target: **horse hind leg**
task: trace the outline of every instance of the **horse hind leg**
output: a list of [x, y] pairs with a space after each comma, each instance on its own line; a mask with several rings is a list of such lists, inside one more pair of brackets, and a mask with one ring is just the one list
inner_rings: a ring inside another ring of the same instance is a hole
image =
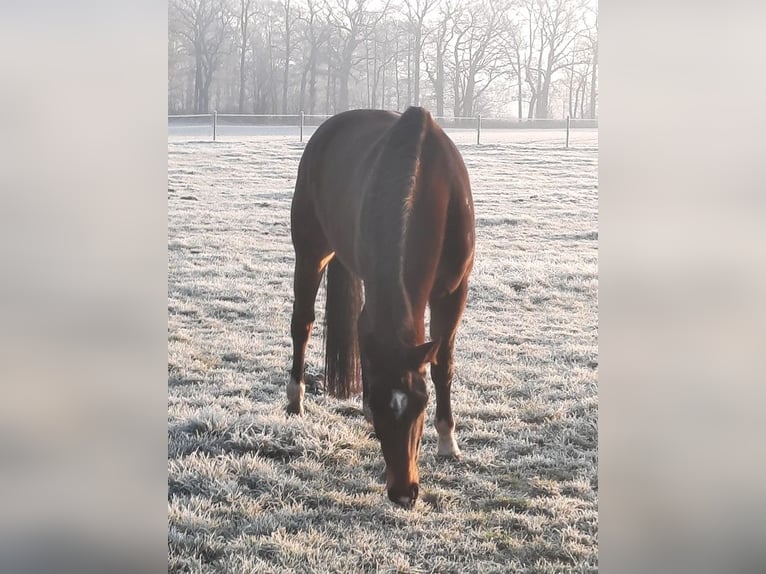
[[[362, 393], [363, 413], [365, 418], [370, 425], [373, 425], [372, 413], [369, 406], [370, 394], [370, 369], [365, 347], [365, 337], [371, 330], [369, 323], [369, 315], [366, 307], [363, 307], [358, 320], [358, 325], [357, 329], [359, 341], [362, 381]], [[373, 429], [373, 436], [376, 436]]]
[[436, 363], [431, 365], [431, 375], [435, 386], [436, 402], [435, 425], [438, 435], [437, 456], [458, 458], [461, 454], [454, 435], [455, 424], [451, 407], [451, 385], [454, 369], [453, 355], [456, 332], [465, 306], [467, 295], [467, 278], [464, 278], [454, 292], [429, 301], [431, 311], [430, 332], [432, 340], [440, 342]]
[[286, 391], [288, 403], [286, 409], [288, 414], [303, 415], [303, 400], [305, 392], [304, 372], [305, 368], [305, 355], [309, 338], [315, 318], [314, 306], [317, 293], [326, 265], [332, 257], [332, 253], [326, 253], [322, 256], [301, 256], [296, 251], [296, 259], [294, 279], [294, 300], [291, 324], [291, 332], [293, 347], [293, 357], [290, 380], [287, 384]]

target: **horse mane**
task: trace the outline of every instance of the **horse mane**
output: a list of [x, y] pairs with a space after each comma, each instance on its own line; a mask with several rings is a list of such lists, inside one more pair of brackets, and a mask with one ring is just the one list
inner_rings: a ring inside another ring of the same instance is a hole
[[[414, 343], [414, 338], [412, 312], [404, 281], [404, 258], [407, 230], [416, 193], [422, 143], [431, 121], [430, 114], [421, 107], [409, 107], [385, 134], [373, 175], [370, 196], [369, 224], [372, 235], [371, 247], [374, 257], [373, 279], [380, 295], [387, 294], [392, 297], [385, 302], [388, 309], [387, 318], [394, 322], [390, 326], [398, 331], [397, 336], [407, 343]], [[392, 288], [384, 288], [385, 284]]]

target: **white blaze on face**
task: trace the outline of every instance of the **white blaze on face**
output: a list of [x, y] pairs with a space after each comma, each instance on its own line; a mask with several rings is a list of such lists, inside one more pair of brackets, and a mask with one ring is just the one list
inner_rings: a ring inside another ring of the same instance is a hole
[[392, 397], [390, 405], [393, 411], [396, 418], [400, 418], [406, 408], [407, 404], [407, 398], [406, 394], [395, 389], [392, 393]]

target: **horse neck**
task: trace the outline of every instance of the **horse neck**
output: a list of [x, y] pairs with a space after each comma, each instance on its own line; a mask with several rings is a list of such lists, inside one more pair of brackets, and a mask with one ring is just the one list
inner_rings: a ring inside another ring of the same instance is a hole
[[411, 307], [406, 292], [389, 282], [375, 284], [366, 289], [367, 303], [370, 307], [372, 322], [372, 330], [376, 335], [378, 340], [404, 345], [415, 345], [417, 341], [417, 332]]
[[409, 108], [389, 130], [382, 142], [367, 193], [364, 222], [367, 228], [365, 234], [369, 238], [371, 278], [374, 285], [373, 296], [374, 313], [381, 328], [407, 344], [414, 339], [415, 330], [412, 310], [404, 279], [404, 269], [408, 231], [418, 185], [418, 174], [422, 142], [430, 122], [430, 116], [421, 108]]
[[373, 284], [371, 302], [374, 315], [377, 319], [375, 329], [380, 337], [406, 344], [414, 344], [416, 337], [415, 320], [409, 294], [405, 285], [404, 268], [407, 255], [407, 231], [413, 214], [411, 209], [412, 199], [415, 192], [414, 175], [411, 181], [401, 181], [392, 187], [394, 192], [377, 195], [374, 213], [370, 227], [373, 251], [371, 279]]

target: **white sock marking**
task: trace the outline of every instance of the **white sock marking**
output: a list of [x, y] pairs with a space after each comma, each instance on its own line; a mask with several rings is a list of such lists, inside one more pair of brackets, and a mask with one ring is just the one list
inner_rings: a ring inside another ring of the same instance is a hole
[[390, 405], [393, 411], [396, 418], [400, 418], [406, 408], [407, 404], [407, 398], [406, 394], [401, 391], [395, 390], [392, 393], [392, 397]]

